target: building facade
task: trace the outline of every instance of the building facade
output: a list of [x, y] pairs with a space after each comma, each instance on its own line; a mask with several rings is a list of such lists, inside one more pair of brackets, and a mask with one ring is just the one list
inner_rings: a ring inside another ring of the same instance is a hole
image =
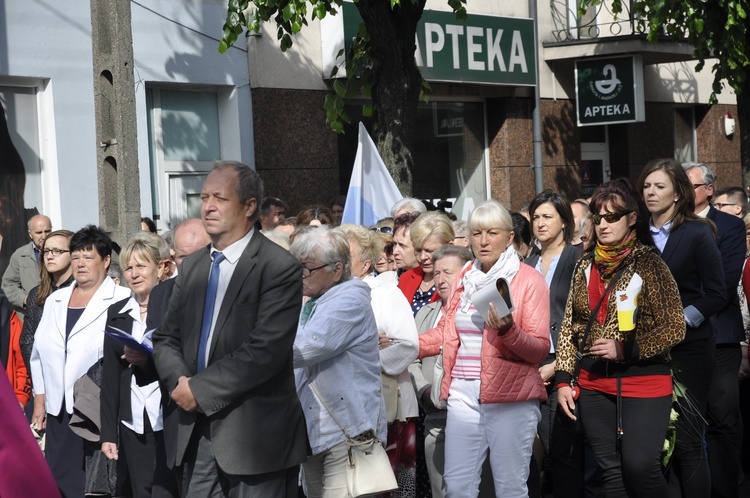
[[[88, 223], [100, 223], [100, 203], [115, 202], [120, 192], [100, 188], [98, 149], [137, 141], [137, 163], [118, 166], [137, 169], [141, 214], [154, 218], [162, 231], [199, 212], [199, 189], [213, 160], [238, 159], [259, 170], [268, 194], [287, 200], [291, 212], [309, 204], [325, 204], [347, 190], [357, 143], [356, 129], [362, 106], [353, 101], [348, 109], [352, 122], [343, 136], [333, 133], [325, 122], [324, 100], [332, 84], [330, 72], [339, 49], [358, 26], [354, 5], [344, 5], [344, 12], [320, 22], [312, 20], [295, 38], [293, 48], [282, 54], [272, 23], [250, 34], [223, 55], [216, 50], [227, 8], [224, 0], [130, 0], [133, 54], [135, 136], [112, 137], [104, 143], [97, 139], [96, 104], [106, 106], [107, 96], [96, 93], [92, 29], [91, 2], [80, 0], [66, 2], [64, 7], [50, 2], [0, 2], [0, 96], [4, 120], [0, 120], [0, 230], [3, 257], [27, 240], [25, 220], [37, 211], [51, 216], [54, 227], [75, 230]], [[601, 182], [620, 176], [636, 178], [646, 161], [662, 157], [706, 162], [717, 171], [719, 186], [741, 184], [739, 133], [726, 134], [727, 115], [737, 115], [734, 94], [726, 89], [716, 105], [708, 106], [712, 80], [710, 69], [695, 73], [689, 47], [673, 42], [650, 45], [632, 24], [617, 22], [604, 6], [577, 17], [574, 0], [557, 0], [538, 4], [536, 42], [528, 2], [467, 0], [468, 21], [456, 21], [444, 0], [429, 0], [418, 33], [416, 58], [432, 88], [428, 103], [419, 103], [413, 193], [423, 199], [453, 201], [456, 214], [464, 219], [473, 206], [491, 196], [517, 211], [535, 193], [532, 121], [535, 82], [540, 82], [543, 184], [575, 198], [588, 195]], [[636, 56], [640, 80], [633, 86], [642, 97], [641, 121], [578, 124], [576, 67], [598, 61], [605, 65], [624, 56]]]
[[[724, 124], [727, 113], [736, 117], [735, 97], [728, 89], [718, 96], [719, 104], [708, 106], [713, 76], [708, 62], [703, 72], [695, 72], [689, 45], [672, 42], [649, 43], [630, 22], [618, 22], [604, 5], [591, 10], [584, 16], [575, 15], [575, 0], [556, 0], [538, 4], [538, 43], [534, 46], [539, 69], [519, 65], [519, 49], [529, 56], [522, 23], [532, 17], [527, 2], [467, 1], [468, 22], [453, 19], [445, 0], [429, 0], [418, 33], [417, 60], [433, 90], [428, 103], [420, 103], [413, 188], [416, 198], [455, 201], [459, 217], [465, 217], [473, 202], [492, 197], [517, 210], [535, 195], [532, 120], [535, 89], [524, 80], [507, 76], [523, 69], [532, 79], [538, 74], [541, 102], [543, 187], [557, 189], [572, 198], [589, 196], [595, 186], [611, 178], [626, 176], [635, 179], [648, 160], [665, 157], [708, 163], [717, 173], [719, 186], [742, 184], [738, 130], [727, 136]], [[352, 124], [341, 137], [332, 133], [325, 123], [323, 101], [331, 85], [331, 60], [343, 45], [339, 31], [353, 32], [345, 7], [345, 14], [311, 23], [295, 39], [294, 45], [285, 53], [280, 52], [273, 24], [248, 38], [250, 77], [253, 99], [256, 164], [271, 194], [288, 200], [292, 207], [327, 202], [336, 194], [346, 192], [357, 142], [356, 123], [362, 114], [357, 104], [348, 108]], [[642, 121], [577, 126], [576, 64], [637, 55], [642, 81], [636, 88], [643, 106]], [[446, 64], [460, 69], [452, 75], [440, 70], [438, 57], [448, 57]]]

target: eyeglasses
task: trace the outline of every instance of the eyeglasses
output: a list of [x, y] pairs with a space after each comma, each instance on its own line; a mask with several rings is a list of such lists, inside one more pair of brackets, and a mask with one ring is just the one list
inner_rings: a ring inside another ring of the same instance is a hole
[[314, 272], [318, 270], [326, 267], [330, 265], [326, 264], [313, 268], [309, 268], [305, 266], [302, 266], [302, 276], [303, 278], [307, 278]]
[[622, 217], [632, 212], [633, 211], [627, 211], [620, 213], [613, 213], [609, 212], [603, 215], [597, 214], [592, 214], [591, 218], [595, 225], [599, 225], [603, 219], [609, 224], [615, 223], [619, 221]]
[[713, 206], [718, 209], [720, 210], [724, 208], [724, 207], [733, 206], [738, 206], [738, 204], [734, 203], [714, 203]]
[[697, 189], [701, 187], [706, 187], [709, 185], [705, 183], [701, 183], [699, 184], [693, 184], [694, 189]]
[[54, 257], [58, 257], [65, 253], [69, 253], [70, 251], [69, 250], [57, 249], [44, 249], [43, 252], [44, 256], [48, 256], [51, 253]]
[[393, 228], [389, 226], [382, 226], [380, 227], [370, 227], [370, 230], [384, 234], [393, 234]]

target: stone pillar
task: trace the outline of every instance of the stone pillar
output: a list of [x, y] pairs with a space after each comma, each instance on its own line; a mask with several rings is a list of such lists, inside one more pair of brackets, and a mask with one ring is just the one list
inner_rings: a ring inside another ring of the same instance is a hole
[[97, 155], [100, 225], [111, 233], [112, 239], [121, 246], [125, 245], [130, 235], [140, 229], [140, 182], [139, 178], [133, 55], [130, 2], [119, 0], [90, 0], [91, 9]]

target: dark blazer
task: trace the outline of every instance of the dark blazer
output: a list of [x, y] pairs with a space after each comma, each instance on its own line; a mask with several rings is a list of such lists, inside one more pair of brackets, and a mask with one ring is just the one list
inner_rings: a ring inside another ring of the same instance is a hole
[[[552, 343], [556, 352], [560, 327], [562, 323], [571, 283], [576, 263], [583, 252], [580, 248], [569, 244], [564, 247], [557, 264], [550, 286], [550, 330], [552, 339]], [[523, 262], [534, 268], [541, 256], [541, 253], [535, 253]]]
[[[120, 444], [118, 437], [120, 421], [132, 422], [131, 393], [131, 380], [135, 375], [139, 385], [146, 385], [159, 379], [154, 374], [147, 383], [144, 379], [150, 376], [148, 372], [156, 372], [152, 357], [145, 367], [132, 366], [125, 360], [121, 358], [124, 353], [124, 348], [121, 344], [105, 334], [104, 342], [103, 365], [100, 396], [101, 400], [101, 441]], [[132, 334], [134, 319], [129, 312], [131, 308], [127, 305], [129, 298], [113, 304], [107, 311], [106, 329], [115, 328]], [[136, 309], [135, 313], [140, 313], [140, 309]]]
[[[235, 269], [218, 312], [206, 368], [198, 374], [196, 368], [197, 352], [206, 290], [211, 264], [208, 248], [196, 252], [186, 258], [177, 277], [164, 321], [154, 334], [155, 361], [160, 377], [171, 392], [181, 376], [191, 377], [190, 388], [210, 424], [211, 440], [217, 464], [226, 473], [236, 475], [256, 475], [287, 469], [305, 461], [308, 447], [305, 423], [295, 387], [292, 351], [302, 300], [301, 266], [289, 253], [255, 231]], [[181, 465], [186, 459], [186, 451], [199, 414], [180, 410], [175, 463]]]
[[707, 218], [713, 221], [717, 227], [718, 237], [717, 243], [722, 258], [727, 304], [711, 320], [715, 330], [716, 344], [738, 343], [744, 340], [745, 336], [737, 289], [742, 275], [746, 249], [745, 230], [744, 222], [739, 218], [710, 207]]
[[678, 286], [683, 307], [693, 306], [704, 316], [704, 321], [697, 327], [687, 326], [684, 343], [699, 339], [705, 339], [713, 336], [713, 330], [709, 318], [723, 309], [727, 301], [727, 295], [724, 279], [724, 272], [720, 253], [713, 233], [709, 225], [702, 222], [685, 222], [671, 232], [661, 256], [667, 264]]

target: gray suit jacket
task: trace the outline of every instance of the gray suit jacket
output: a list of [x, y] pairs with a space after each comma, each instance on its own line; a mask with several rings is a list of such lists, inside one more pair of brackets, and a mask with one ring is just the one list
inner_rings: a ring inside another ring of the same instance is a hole
[[39, 269], [33, 249], [33, 243], [30, 242], [15, 251], [12, 255], [7, 268], [2, 278], [2, 288], [16, 312], [23, 313], [24, 301], [30, 290], [39, 285], [40, 281]]
[[[206, 289], [211, 263], [208, 248], [200, 250], [186, 258], [175, 282], [166, 317], [153, 336], [156, 368], [168, 391], [173, 390], [181, 376], [191, 377], [190, 388], [210, 424], [212, 445], [217, 463], [224, 472], [235, 475], [253, 475], [269, 473], [295, 466], [306, 459], [308, 446], [304, 418], [296, 392], [292, 362], [292, 351], [302, 299], [301, 266], [289, 253], [256, 232], [238, 261], [220, 308], [212, 337], [207, 367], [198, 374], [196, 367], [197, 353]], [[198, 414], [180, 410], [175, 464], [183, 464]]]
[[[422, 401], [422, 396], [426, 389], [432, 385], [433, 381], [434, 367], [437, 356], [433, 356], [415, 360], [408, 368], [411, 374], [418, 400], [423, 409], [426, 409]], [[417, 328], [419, 334], [425, 333], [436, 326], [437, 319], [440, 313], [442, 303], [438, 301], [429, 304], [420, 309], [415, 317]], [[434, 411], [426, 410], [427, 417], [434, 418], [445, 418], [447, 414], [446, 410]]]

